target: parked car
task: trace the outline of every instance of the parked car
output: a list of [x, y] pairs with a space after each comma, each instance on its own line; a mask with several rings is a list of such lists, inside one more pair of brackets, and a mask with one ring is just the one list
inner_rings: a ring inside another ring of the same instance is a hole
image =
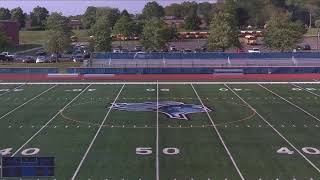
[[137, 51], [142, 51], [143, 47], [140, 45], [136, 45], [134, 49]]
[[9, 60], [13, 60], [15, 56], [16, 55], [11, 54], [8, 52], [2, 52], [1, 54], [5, 55]]
[[83, 62], [84, 58], [84, 56], [80, 54], [73, 56], [72, 59], [73, 62]]
[[123, 49], [122, 48], [121, 53], [129, 53], [129, 50], [127, 49]]
[[249, 48], [248, 53], [260, 53], [262, 52], [258, 49], [260, 48], [252, 48], [254, 49], [250, 49]]
[[26, 56], [22, 58], [22, 62], [25, 63], [36, 63], [36, 61], [34, 57], [32, 56]]
[[311, 46], [308, 44], [301, 44], [297, 46], [296, 50], [301, 51], [302, 50], [306, 50], [307, 51], [311, 50]]
[[121, 49], [117, 48], [114, 48], [113, 51], [113, 53], [121, 53]]
[[49, 63], [49, 61], [47, 57], [45, 56], [38, 56], [36, 59], [36, 63]]
[[38, 56], [46, 56], [47, 55], [45, 51], [37, 51], [36, 54]]

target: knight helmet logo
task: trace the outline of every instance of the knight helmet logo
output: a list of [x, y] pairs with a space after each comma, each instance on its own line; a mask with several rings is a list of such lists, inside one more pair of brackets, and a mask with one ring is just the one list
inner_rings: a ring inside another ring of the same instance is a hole
[[158, 108], [156, 102], [133, 103], [114, 103], [108, 108], [112, 108], [116, 110], [135, 112], [157, 112], [157, 108], [160, 113], [162, 113], [166, 115], [170, 118], [174, 119], [189, 120], [187, 116], [189, 114], [196, 113], [211, 112], [212, 110], [204, 106], [191, 104], [185, 104], [181, 102], [169, 101], [163, 101], [158, 103]]

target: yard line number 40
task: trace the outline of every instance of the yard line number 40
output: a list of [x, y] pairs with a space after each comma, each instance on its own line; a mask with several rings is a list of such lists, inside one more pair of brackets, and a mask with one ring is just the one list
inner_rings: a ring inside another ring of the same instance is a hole
[[[21, 155], [26, 156], [30, 156], [38, 154], [40, 151], [40, 149], [38, 148], [29, 148], [27, 149], [26, 149], [22, 151], [21, 150]], [[4, 149], [0, 149], [0, 155], [3, 156], [7, 156], [11, 154], [13, 149], [14, 148], [8, 148]]]
[[[312, 147], [303, 147], [302, 150], [305, 154], [314, 155], [320, 155], [320, 150], [316, 148]], [[282, 154], [286, 154], [290, 155], [294, 154], [294, 151], [293, 151], [286, 147], [281, 147], [278, 151], [277, 149], [277, 153]]]

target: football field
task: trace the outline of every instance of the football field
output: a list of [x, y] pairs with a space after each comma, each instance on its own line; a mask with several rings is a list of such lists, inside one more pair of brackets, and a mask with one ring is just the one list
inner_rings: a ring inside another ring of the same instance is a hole
[[[269, 83], [265, 82], [237, 82], [231, 83], [207, 82], [197, 83], [179, 82], [113, 83], [109, 82], [65, 83], [0, 83], [0, 156], [42, 156], [55, 157], [55, 177], [40, 179], [61, 180], [245, 180], [320, 180], [320, 84], [316, 82]], [[0, 178], [2, 180], [16, 178]]]

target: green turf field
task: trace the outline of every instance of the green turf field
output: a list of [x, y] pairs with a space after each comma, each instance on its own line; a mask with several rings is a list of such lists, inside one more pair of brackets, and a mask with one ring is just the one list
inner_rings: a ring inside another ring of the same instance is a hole
[[[199, 84], [179, 83], [117, 83], [51, 84], [47, 83], [37, 84], [0, 84], [0, 153], [4, 156], [55, 156], [55, 177], [40, 179], [73, 180], [242, 180], [320, 180], [320, 109], [320, 84], [296, 83], [280, 84], [239, 82], [226, 84], [220, 83], [203, 83]], [[12, 180], [16, 178], [0, 178]]]

